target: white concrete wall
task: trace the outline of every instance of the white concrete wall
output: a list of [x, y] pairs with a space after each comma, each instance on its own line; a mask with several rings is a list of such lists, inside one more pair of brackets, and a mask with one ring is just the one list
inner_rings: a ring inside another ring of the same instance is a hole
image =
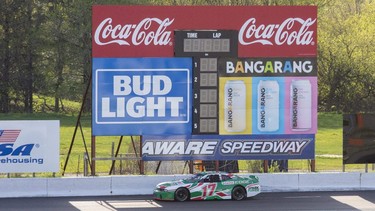
[[[47, 197], [70, 196], [92, 196], [115, 195], [145, 195], [152, 194], [154, 186], [161, 182], [182, 179], [189, 175], [152, 175], [132, 176], [117, 176], [95, 177], [82, 177], [44, 178], [4, 178], [0, 179], [0, 198], [19, 197]], [[262, 192], [285, 192], [308, 191], [333, 191], [356, 190], [375, 190], [375, 173], [277, 173], [273, 174], [256, 174], [260, 179]], [[246, 174], [241, 175], [246, 176]]]
[[313, 173], [309, 174], [299, 174], [299, 187], [298, 187], [300, 191], [319, 191], [323, 189], [328, 191], [333, 190], [360, 190], [361, 188], [360, 183], [361, 185], [361, 173], [336, 173], [324, 174]]
[[287, 191], [289, 192], [298, 191], [299, 183], [299, 174], [283, 173], [276, 173], [274, 174], [256, 174], [259, 178], [262, 192], [283, 192]]

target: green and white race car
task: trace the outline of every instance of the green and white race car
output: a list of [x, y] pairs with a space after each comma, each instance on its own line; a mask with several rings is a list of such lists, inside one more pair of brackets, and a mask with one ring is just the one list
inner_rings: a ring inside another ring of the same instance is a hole
[[153, 193], [155, 200], [174, 200], [178, 201], [195, 200], [206, 200], [225, 199], [242, 200], [248, 197], [254, 196], [260, 193], [259, 177], [252, 175], [244, 177], [224, 172], [202, 172], [193, 175], [192, 177], [176, 181], [164, 182], [157, 185]]

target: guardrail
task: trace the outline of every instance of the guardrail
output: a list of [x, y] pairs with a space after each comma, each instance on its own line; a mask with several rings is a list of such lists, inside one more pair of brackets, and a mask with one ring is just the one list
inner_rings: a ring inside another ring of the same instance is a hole
[[[48, 197], [71, 196], [94, 196], [117, 195], [145, 195], [152, 194], [155, 185], [161, 182], [185, 178], [189, 175], [130, 175], [126, 176], [85, 177], [40, 178], [6, 178], [0, 179], [0, 187], [4, 190], [0, 192], [0, 198], [21, 197]], [[375, 173], [276, 173], [274, 174], [254, 174], [259, 176], [262, 189], [262, 192], [287, 192], [310, 191], [331, 191], [364, 190], [375, 190]], [[245, 176], [249, 174], [239, 174]]]

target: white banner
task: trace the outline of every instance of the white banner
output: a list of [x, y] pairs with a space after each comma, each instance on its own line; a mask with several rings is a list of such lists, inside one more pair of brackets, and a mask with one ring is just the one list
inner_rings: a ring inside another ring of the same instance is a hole
[[0, 173], [12, 173], [35, 172], [59, 172], [59, 161], [60, 129], [60, 122], [57, 120], [30, 121], [0, 121]]

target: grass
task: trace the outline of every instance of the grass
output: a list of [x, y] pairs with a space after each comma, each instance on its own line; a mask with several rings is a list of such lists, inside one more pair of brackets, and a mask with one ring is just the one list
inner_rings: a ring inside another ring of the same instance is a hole
[[[83, 160], [85, 149], [85, 142], [89, 154], [91, 151], [91, 116], [85, 115], [81, 118], [82, 132], [78, 126], [75, 138], [73, 141], [73, 136], [78, 117], [73, 115], [55, 114], [40, 113], [28, 114], [13, 113], [11, 114], [0, 114], [0, 120], [60, 120], [60, 172], [56, 175], [61, 175], [67, 158], [70, 146], [72, 143], [72, 148], [65, 173], [68, 174], [83, 174]], [[112, 150], [112, 142], [115, 142], [115, 150], [120, 137], [114, 137], [96, 137], [96, 157], [110, 157]], [[98, 172], [108, 172], [112, 161], [97, 161], [96, 168]], [[130, 138], [126, 137], [123, 142], [120, 153], [124, 154], [129, 152], [131, 144]]]
[[[318, 132], [316, 135], [316, 171], [343, 171], [342, 156], [342, 115], [333, 113], [320, 113], [318, 116]], [[68, 153], [77, 121], [77, 116], [73, 115], [46, 113], [22, 114], [16, 112], [11, 114], [0, 114], [0, 120], [60, 120], [60, 171], [57, 176], [61, 175]], [[91, 115], [84, 115], [81, 120], [82, 129], [83, 135], [78, 127], [65, 173], [67, 175], [79, 175], [83, 173], [83, 158], [85, 150], [84, 144], [85, 142], [89, 153], [91, 152]], [[120, 137], [116, 136], [104, 137], [96, 137], [96, 157], [111, 157], [112, 149], [116, 150]], [[305, 172], [310, 170], [308, 160], [289, 160], [289, 170]], [[125, 136], [120, 150], [120, 154], [128, 154], [134, 152], [130, 138]], [[108, 174], [111, 165], [111, 161], [96, 161], [96, 171], [104, 174]], [[364, 171], [366, 165], [345, 165], [345, 171]], [[239, 161], [240, 170], [246, 171], [248, 168], [246, 161]], [[138, 148], [140, 144], [139, 141], [135, 143]], [[368, 169], [372, 170], [371, 165]]]
[[[316, 135], [315, 152], [316, 157], [315, 164], [315, 171], [342, 171], [344, 167], [342, 157], [343, 151], [342, 153], [343, 147], [342, 114], [332, 113], [318, 113], [318, 131]], [[310, 171], [310, 165], [308, 160], [289, 160], [288, 167], [290, 171]], [[345, 171], [365, 171], [366, 165], [364, 164], [352, 164], [348, 165], [345, 165]], [[239, 165], [241, 170], [247, 170], [246, 161], [240, 161]], [[369, 171], [373, 171], [373, 167], [369, 165]]]

